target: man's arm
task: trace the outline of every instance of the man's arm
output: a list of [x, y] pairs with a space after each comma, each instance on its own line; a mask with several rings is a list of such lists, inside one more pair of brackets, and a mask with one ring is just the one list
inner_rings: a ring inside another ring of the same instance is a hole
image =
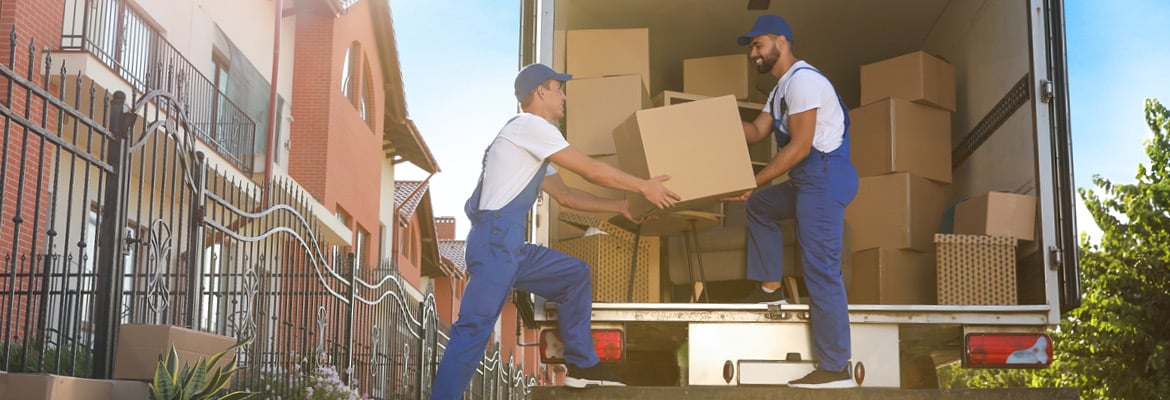
[[816, 125], [816, 117], [817, 107], [795, 114], [790, 114], [788, 120], [791, 139], [789, 143], [780, 149], [774, 157], [756, 176], [757, 186], [763, 186], [792, 169], [810, 153]]
[[761, 111], [757, 118], [751, 122], [745, 121], [743, 123], [745, 138], [748, 144], [754, 144], [766, 138], [771, 133], [773, 121], [773, 117], [766, 111]]
[[627, 200], [621, 199], [612, 199], [600, 197], [592, 194], [569, 186], [565, 184], [560, 174], [546, 175], [542, 184], [542, 189], [561, 205], [565, 207], [580, 211], [593, 212], [614, 212], [619, 213], [629, 219], [634, 219], [629, 213]]
[[662, 209], [671, 207], [680, 197], [675, 193], [664, 186], [662, 183], [670, 179], [669, 175], [656, 176], [650, 179], [642, 179], [629, 174], [614, 167], [589, 157], [572, 146], [568, 146], [548, 157], [555, 164], [576, 173], [591, 183], [606, 187], [640, 194], [653, 204]]

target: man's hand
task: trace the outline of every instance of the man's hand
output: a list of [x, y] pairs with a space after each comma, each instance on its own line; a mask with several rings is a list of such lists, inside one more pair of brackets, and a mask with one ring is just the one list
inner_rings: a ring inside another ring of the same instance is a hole
[[672, 178], [668, 175], [660, 175], [645, 181], [640, 190], [640, 194], [652, 204], [661, 209], [665, 209], [673, 206], [675, 202], [682, 198], [674, 192], [669, 189], [662, 183]]
[[747, 200], [753, 192], [753, 190], [749, 190], [745, 192], [737, 195], [724, 197], [720, 200], [728, 202], [742, 202]]
[[640, 224], [649, 220], [655, 219], [657, 216], [649, 215], [638, 218], [634, 218], [629, 209], [629, 205], [628, 200], [622, 200], [621, 203], [620, 213], [622, 216], [636, 224]]

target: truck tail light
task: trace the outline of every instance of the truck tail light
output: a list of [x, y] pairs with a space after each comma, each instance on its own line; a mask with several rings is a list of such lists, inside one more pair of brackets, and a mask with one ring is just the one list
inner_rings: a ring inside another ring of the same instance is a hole
[[963, 361], [965, 367], [974, 368], [1046, 368], [1051, 364], [1053, 353], [1051, 338], [1047, 334], [971, 333], [966, 336], [965, 340], [966, 344]]
[[[601, 361], [620, 361], [624, 359], [624, 332], [620, 329], [593, 329], [592, 334], [594, 348]], [[541, 330], [539, 341], [539, 349], [542, 363], [551, 364], [564, 363], [564, 345], [558, 329]]]

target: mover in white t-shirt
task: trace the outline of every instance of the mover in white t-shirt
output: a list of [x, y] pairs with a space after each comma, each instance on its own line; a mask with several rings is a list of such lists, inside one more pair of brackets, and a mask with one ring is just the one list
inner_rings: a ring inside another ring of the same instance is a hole
[[[745, 138], [749, 144], [775, 137], [779, 151], [756, 176], [757, 190], [744, 197], [748, 229], [747, 252], [747, 279], [762, 282], [743, 302], [781, 304], [785, 301], [780, 285], [783, 278], [784, 240], [780, 220], [795, 219], [798, 245], [801, 249], [803, 276], [810, 297], [811, 345], [817, 368], [806, 376], [789, 382], [792, 387], [821, 389], [856, 387], [850, 372], [851, 343], [847, 301], [841, 270], [840, 257], [843, 247], [844, 211], [858, 190], [858, 175], [850, 160], [848, 110], [827, 78], [806, 62], [797, 60], [793, 53], [793, 33], [787, 22], [779, 16], [765, 15], [758, 18], [750, 32], [738, 38], [738, 45], [750, 45], [749, 56], [760, 73], [769, 73], [779, 79], [764, 109], [754, 121], [744, 123]], [[777, 185], [764, 186], [786, 172], [790, 179]]]
[[601, 364], [592, 344], [590, 325], [592, 297], [589, 266], [581, 260], [552, 249], [523, 242], [527, 214], [542, 189], [564, 207], [584, 211], [618, 212], [629, 218], [628, 203], [623, 199], [606, 199], [567, 186], [550, 162], [574, 172], [593, 184], [640, 194], [660, 208], [670, 208], [680, 197], [662, 184], [669, 176], [640, 179], [587, 156], [567, 143], [553, 122], [564, 117], [565, 94], [562, 86], [572, 76], [557, 73], [545, 65], [533, 64], [521, 70], [515, 81], [515, 93], [523, 111], [508, 122], [485, 152], [481, 179], [464, 207], [472, 226], [467, 238], [465, 256], [470, 277], [461, 300], [460, 310], [434, 381], [431, 399], [459, 399], [469, 383], [508, 296], [515, 287], [558, 303], [558, 320], [567, 368], [565, 384], [572, 387], [607, 386], [624, 386], [621, 380]]

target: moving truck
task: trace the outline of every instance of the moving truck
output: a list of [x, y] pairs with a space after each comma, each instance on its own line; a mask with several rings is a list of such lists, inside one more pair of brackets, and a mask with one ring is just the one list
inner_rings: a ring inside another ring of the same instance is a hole
[[[965, 367], [1044, 368], [1051, 360], [1051, 339], [1045, 333], [1058, 324], [1064, 312], [1079, 305], [1064, 31], [1061, 0], [522, 0], [521, 64], [541, 62], [576, 76], [569, 86], [566, 134], [572, 144], [599, 138], [588, 129], [601, 129], [601, 143], [588, 143], [590, 155], [624, 167], [608, 138], [614, 125], [629, 119], [631, 111], [607, 119], [586, 115], [589, 101], [634, 111], [734, 95], [736, 107], [748, 118], [756, 117], [776, 79], [747, 65], [747, 48], [736, 44], [760, 14], [773, 13], [785, 17], [794, 31], [794, 52], [829, 77], [853, 115], [853, 159], [862, 173], [862, 188], [847, 213], [847, 235], [842, 267], [850, 297], [853, 377], [862, 387], [937, 388], [936, 367], [961, 361]], [[807, 295], [800, 284], [798, 261], [785, 262], [786, 281], [793, 305], [736, 304], [753, 282], [744, 280], [742, 203], [720, 202], [717, 197], [661, 219], [676, 226], [640, 232], [605, 215], [578, 215], [559, 209], [546, 195], [532, 211], [532, 242], [562, 249], [572, 242], [594, 262], [595, 303], [592, 305], [595, 342], [606, 361], [633, 386], [726, 386], [777, 385], [811, 372]], [[528, 324], [542, 329], [540, 344], [545, 363], [557, 363], [556, 305], [532, 295]], [[751, 163], [761, 165], [776, 151], [771, 139], [753, 146], [748, 151]], [[612, 239], [583, 245], [587, 231], [606, 231]], [[622, 88], [590, 95], [590, 80]], [[719, 163], [725, 156], [708, 154], [689, 163]], [[1003, 257], [990, 263], [980, 257]]]

